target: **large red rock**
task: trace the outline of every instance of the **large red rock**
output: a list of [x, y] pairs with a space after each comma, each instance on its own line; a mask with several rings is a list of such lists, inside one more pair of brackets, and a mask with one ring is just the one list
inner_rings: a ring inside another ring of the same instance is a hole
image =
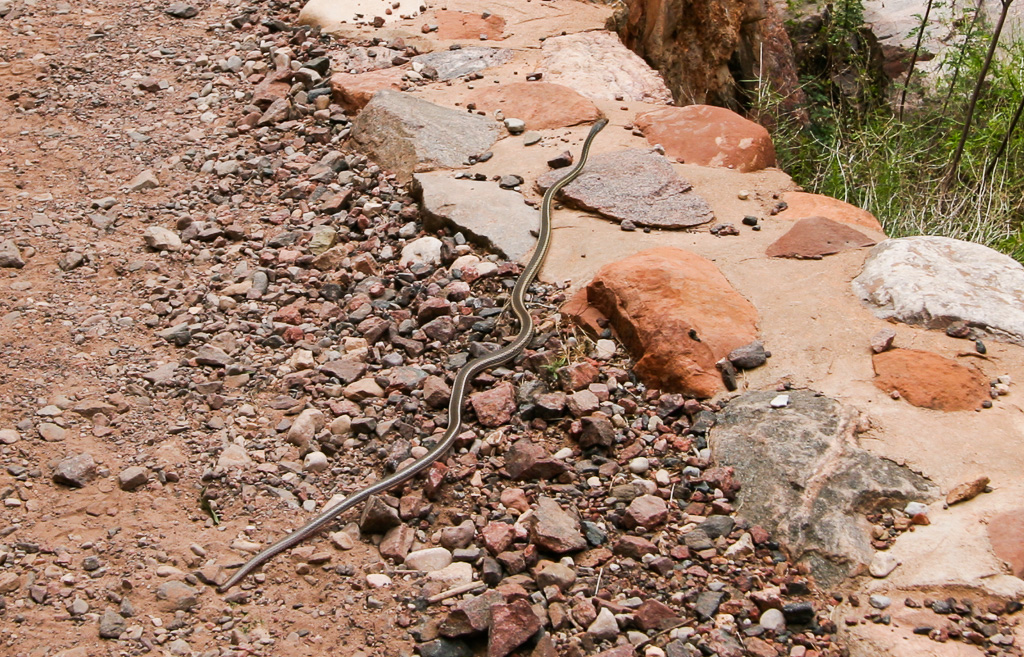
[[330, 78], [333, 100], [349, 111], [355, 112], [361, 110], [370, 100], [374, 94], [382, 89], [400, 90], [405, 70], [399, 67], [392, 67], [355, 74], [341, 72], [335, 73]]
[[907, 349], [894, 349], [873, 356], [873, 364], [876, 375], [875, 386], [887, 393], [898, 392], [902, 398], [915, 406], [944, 411], [973, 410], [979, 408], [983, 401], [990, 398], [988, 378], [976, 368], [963, 365], [951, 359], [926, 351]]
[[1013, 511], [1002, 513], [992, 518], [988, 524], [988, 535], [995, 555], [1009, 565], [1013, 575], [1020, 578], [1024, 578], [1024, 509], [1018, 509]]
[[803, 192], [788, 192], [783, 195], [783, 199], [789, 207], [777, 215], [779, 218], [795, 220], [816, 216], [824, 217], [838, 222], [863, 227], [879, 232], [883, 232], [881, 225], [872, 214], [858, 207], [831, 197]]
[[493, 14], [484, 18], [482, 11], [473, 13], [443, 9], [434, 12], [432, 19], [427, 19], [423, 22], [438, 25], [437, 35], [440, 39], [451, 40], [469, 40], [478, 41], [483, 34], [489, 40], [499, 40], [503, 38], [506, 22], [503, 17]]
[[775, 150], [768, 131], [763, 127], [725, 108], [702, 105], [692, 105], [684, 107], [665, 107], [639, 114], [634, 122], [651, 144], [661, 144], [665, 149], [666, 155], [688, 164], [731, 168], [744, 172], [756, 171], [776, 165]]
[[757, 339], [758, 314], [754, 306], [736, 291], [712, 262], [686, 250], [664, 247], [641, 252], [601, 268], [587, 289], [588, 301], [606, 316], [636, 362], [633, 370], [649, 386], [669, 392], [680, 392], [702, 398], [710, 397], [724, 388], [715, 364], [733, 350]]
[[808, 217], [795, 223], [789, 231], [767, 247], [766, 255], [770, 257], [780, 257], [804, 259], [816, 259], [850, 249], [876, 245], [875, 240], [847, 225], [822, 217]]
[[590, 100], [566, 86], [542, 82], [520, 82], [491, 87], [486, 87], [470, 96], [469, 101], [475, 103], [478, 109], [491, 114], [500, 108], [506, 117], [513, 117], [525, 121], [527, 129], [534, 130], [557, 128], [593, 122], [601, 118], [602, 113]]
[[522, 599], [506, 604], [498, 604], [491, 608], [491, 620], [487, 653], [488, 657], [506, 657], [541, 629], [540, 621], [527, 600]]

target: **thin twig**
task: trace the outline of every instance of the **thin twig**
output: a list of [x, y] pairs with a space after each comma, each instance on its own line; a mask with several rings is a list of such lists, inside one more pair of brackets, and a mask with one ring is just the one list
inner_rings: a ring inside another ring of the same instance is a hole
[[450, 598], [470, 592], [474, 592], [481, 588], [486, 588], [486, 583], [482, 582], [474, 582], [458, 586], [433, 596], [428, 597], [426, 601], [430, 604], [434, 604]]

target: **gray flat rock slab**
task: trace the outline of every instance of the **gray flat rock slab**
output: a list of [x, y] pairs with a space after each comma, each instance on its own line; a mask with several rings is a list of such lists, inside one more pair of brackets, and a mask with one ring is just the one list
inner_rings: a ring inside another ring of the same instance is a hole
[[499, 49], [484, 47], [466, 47], [455, 50], [446, 50], [429, 53], [413, 57], [412, 61], [431, 67], [436, 71], [439, 80], [448, 80], [484, 70], [488, 68], [502, 64], [511, 60], [513, 56], [513, 51], [506, 49]]
[[718, 415], [718, 423], [711, 431], [709, 443], [715, 465], [735, 468], [735, 478], [743, 484], [737, 496], [737, 512], [752, 523], [766, 528], [795, 561], [807, 563], [820, 586], [831, 587], [867, 568], [875, 552], [865, 514], [882, 508], [903, 507], [910, 501], [931, 501], [939, 490], [926, 479], [893, 462], [873, 455], [858, 446], [854, 428], [858, 425], [856, 412], [823, 395], [807, 390], [790, 392], [788, 405], [775, 409], [769, 403], [779, 395], [776, 391], [748, 393], [732, 399]]
[[876, 316], [933, 329], [944, 329], [954, 322], [963, 322], [997, 340], [1024, 345], [1024, 266], [1007, 256], [982, 245], [943, 237], [915, 236], [883, 241], [871, 250], [861, 272], [852, 282], [853, 290], [872, 310]]
[[[593, 156], [579, 177], [561, 190], [560, 194], [569, 204], [582, 209], [594, 211], [616, 221], [632, 221], [636, 226], [669, 229], [688, 228], [711, 221], [714, 217], [713, 211], [704, 198], [692, 191], [692, 185], [680, 177], [665, 157], [653, 151], [644, 149], [628, 149]], [[544, 191], [564, 176], [566, 172], [555, 170], [542, 175], [536, 184]]]
[[524, 197], [518, 192], [501, 189], [497, 182], [485, 181], [457, 180], [449, 172], [415, 174], [413, 186], [424, 214], [424, 222], [428, 229], [435, 230], [441, 227], [450, 227], [465, 234], [467, 238], [497, 252], [510, 260], [520, 261], [533, 249], [536, 242], [536, 233], [540, 225], [540, 213], [524, 203]]
[[352, 136], [362, 151], [383, 167], [395, 173], [402, 182], [408, 182], [413, 173], [442, 168], [461, 168], [467, 165], [468, 159], [486, 152], [501, 134], [501, 126], [495, 121], [485, 117], [443, 107], [401, 92], [384, 90], [377, 92], [354, 121]]

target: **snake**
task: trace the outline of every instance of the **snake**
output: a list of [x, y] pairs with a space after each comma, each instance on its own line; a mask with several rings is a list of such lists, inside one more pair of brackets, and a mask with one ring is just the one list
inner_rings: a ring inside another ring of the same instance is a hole
[[517, 281], [510, 295], [510, 306], [520, 326], [519, 334], [505, 346], [468, 362], [458, 372], [453, 382], [448, 411], [449, 423], [441, 439], [423, 455], [411, 464], [345, 498], [336, 504], [327, 506], [305, 524], [264, 549], [246, 562], [217, 591], [221, 593], [227, 592], [253, 571], [279, 554], [295, 546], [316, 534], [341, 514], [373, 496], [383, 493], [421, 473], [450, 450], [461, 430], [462, 422], [462, 410], [469, 382], [480, 373], [490, 368], [507, 362], [520, 355], [535, 335], [533, 319], [526, 306], [525, 296], [528, 288], [536, 277], [548, 253], [552, 238], [552, 205], [556, 194], [580, 175], [586, 164], [593, 141], [609, 121], [603, 117], [593, 125], [582, 146], [580, 158], [573, 168], [546, 190], [540, 205], [540, 223], [537, 244], [532, 256]]

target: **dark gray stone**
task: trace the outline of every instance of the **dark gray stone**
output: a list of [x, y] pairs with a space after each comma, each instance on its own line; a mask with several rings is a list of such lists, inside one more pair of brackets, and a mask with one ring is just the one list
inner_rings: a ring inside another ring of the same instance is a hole
[[412, 60], [436, 71], [438, 80], [446, 80], [474, 73], [509, 61], [513, 55], [512, 50], [481, 47], [467, 47], [454, 50], [446, 50], [415, 56]]
[[107, 639], [116, 639], [127, 630], [127, 622], [122, 616], [112, 609], [107, 608], [101, 616], [99, 627], [99, 637]]
[[421, 657], [473, 657], [473, 652], [466, 643], [460, 640], [438, 639], [429, 642], [417, 645], [416, 649]]
[[198, 13], [198, 9], [191, 5], [181, 2], [177, 2], [172, 4], [165, 9], [165, 13], [176, 18], [186, 19], [195, 17]]
[[755, 341], [747, 345], [735, 349], [729, 353], [728, 359], [736, 368], [745, 370], [757, 368], [765, 364], [767, 359], [767, 354], [761, 341]]
[[498, 183], [487, 181], [457, 180], [448, 172], [415, 174], [413, 188], [424, 214], [424, 223], [428, 230], [437, 230], [445, 226], [463, 232], [469, 239], [513, 261], [522, 260], [534, 247], [536, 240], [534, 234], [540, 227], [540, 213], [525, 204], [521, 193], [501, 189]]
[[698, 596], [695, 605], [695, 612], [699, 620], [704, 621], [708, 620], [717, 614], [718, 609], [725, 596], [725, 592], [703, 591]]
[[409, 182], [413, 173], [442, 168], [463, 168], [470, 159], [488, 150], [501, 134], [501, 126], [492, 119], [440, 106], [404, 93], [387, 90], [378, 91], [353, 122], [352, 135], [363, 151], [383, 167], [393, 172], [403, 182]]
[[820, 586], [831, 587], [867, 568], [874, 553], [870, 540], [870, 528], [864, 514], [893, 506], [901, 508], [909, 501], [930, 501], [936, 497], [937, 488], [924, 478], [892, 462], [873, 455], [855, 445], [856, 412], [811, 391], [792, 391], [788, 407], [771, 409], [769, 402], [778, 392], [770, 391], [744, 394], [732, 400], [718, 415], [718, 423], [709, 436], [714, 463], [735, 469], [736, 478], [743, 483], [736, 500], [739, 514], [769, 531], [794, 561], [808, 563]]
[[723, 536], [727, 536], [732, 530], [735, 524], [735, 520], [731, 516], [721, 515], [714, 515], [707, 518], [700, 526], [701, 529], [709, 538], [714, 539]]
[[[561, 190], [560, 196], [576, 207], [597, 212], [616, 221], [630, 221], [634, 226], [664, 228], [686, 228], [706, 223], [714, 218], [711, 208], [703, 198], [692, 191], [692, 185], [678, 176], [670, 163], [664, 156], [645, 149], [628, 149], [593, 156], [581, 175]], [[538, 178], [538, 186], [544, 191], [565, 175], [562, 171], [550, 171]]]

